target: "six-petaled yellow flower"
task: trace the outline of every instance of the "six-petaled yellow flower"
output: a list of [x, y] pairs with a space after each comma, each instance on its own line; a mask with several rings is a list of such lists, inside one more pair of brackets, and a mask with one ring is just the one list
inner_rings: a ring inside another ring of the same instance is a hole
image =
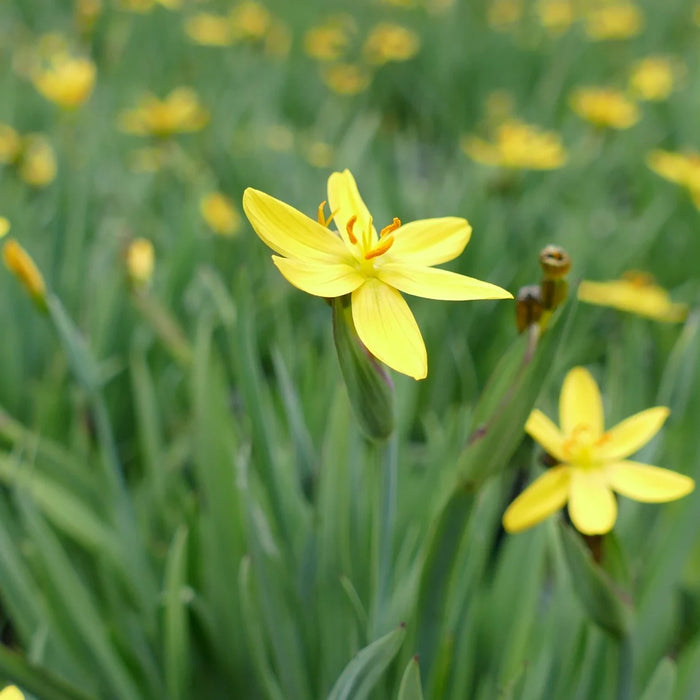
[[559, 405], [560, 427], [556, 426], [543, 412], [534, 409], [524, 429], [559, 463], [539, 477], [515, 499], [503, 515], [503, 525], [508, 532], [516, 533], [535, 525], [567, 504], [570, 517], [575, 527], [585, 535], [604, 534], [613, 528], [617, 515], [617, 503], [613, 492], [641, 502], [658, 503], [682, 498], [693, 490], [694, 482], [691, 478], [663, 468], [643, 464], [627, 459], [649, 441], [661, 428], [669, 414], [669, 408], [655, 407], [636, 414], [605, 431], [602, 401], [598, 386], [589, 372], [580, 366], [567, 373], [561, 392]]
[[[351, 295], [352, 316], [359, 337], [370, 353], [392, 368], [419, 380], [427, 375], [427, 354], [420, 331], [412, 313], [400, 292], [433, 299], [452, 300], [496, 299], [512, 298], [511, 294], [500, 287], [452, 272], [433, 268], [460, 255], [471, 236], [471, 227], [465, 219], [454, 217], [420, 220], [403, 225], [397, 217], [378, 233], [351, 173], [347, 170], [331, 174], [328, 183], [328, 198], [331, 214], [326, 220], [323, 203], [319, 208], [317, 221], [265, 193], [249, 188], [244, 192], [243, 203], [245, 213], [259, 237], [279, 255], [273, 255], [273, 261], [285, 278], [297, 288], [314, 295], [329, 298]], [[327, 228], [333, 220], [337, 233]]]

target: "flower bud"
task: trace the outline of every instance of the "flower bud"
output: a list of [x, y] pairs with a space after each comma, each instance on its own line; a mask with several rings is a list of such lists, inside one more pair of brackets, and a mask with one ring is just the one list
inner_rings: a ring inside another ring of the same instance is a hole
[[542, 315], [541, 291], [539, 285], [528, 285], [521, 288], [517, 294], [516, 303], [516, 322], [519, 334], [521, 333], [534, 323], [538, 323]]
[[35, 302], [42, 310], [46, 310], [46, 288], [44, 280], [33, 260], [17, 241], [10, 239], [4, 244], [2, 252], [3, 261], [7, 268], [16, 276]]

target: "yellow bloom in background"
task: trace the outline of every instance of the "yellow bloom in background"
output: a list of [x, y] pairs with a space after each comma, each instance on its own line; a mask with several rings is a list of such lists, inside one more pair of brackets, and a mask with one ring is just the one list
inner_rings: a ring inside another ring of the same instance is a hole
[[553, 34], [559, 34], [565, 32], [573, 23], [576, 17], [575, 9], [572, 0], [539, 0], [536, 5], [536, 11], [541, 25], [548, 31]]
[[172, 91], [165, 99], [161, 100], [148, 93], [139, 103], [136, 108], [122, 112], [119, 117], [118, 124], [123, 131], [139, 135], [149, 135], [159, 137], [167, 137], [177, 133], [183, 133], [199, 131], [206, 125], [209, 119], [209, 113], [201, 104], [195, 91], [186, 87], [181, 87]]
[[150, 281], [153, 275], [155, 263], [155, 255], [153, 245], [149, 240], [142, 238], [137, 238], [131, 242], [128, 248], [126, 256], [127, 270], [132, 281], [138, 285], [145, 285]]
[[56, 178], [57, 165], [55, 152], [47, 137], [42, 134], [29, 134], [23, 140], [22, 154], [19, 163], [19, 175], [29, 185], [39, 188], [47, 186]]
[[240, 3], [231, 10], [230, 15], [230, 19], [235, 39], [241, 39], [256, 40], [264, 38], [272, 22], [272, 15], [264, 6], [259, 3], [252, 0], [247, 0]]
[[466, 136], [461, 139], [461, 146], [464, 152], [474, 160], [483, 164], [516, 169], [536, 169], [543, 170], [560, 168], [566, 163], [566, 152], [557, 133], [542, 130], [515, 119], [509, 119], [496, 128], [494, 142], [489, 142], [475, 136]]
[[46, 288], [44, 280], [40, 272], [32, 259], [20, 244], [15, 239], [10, 239], [3, 245], [2, 254], [3, 261], [8, 270], [14, 274], [30, 295], [35, 301], [42, 305], [44, 304], [46, 292]]
[[363, 47], [363, 53], [368, 63], [379, 66], [389, 62], [399, 62], [408, 60], [417, 54], [420, 48], [420, 38], [414, 31], [401, 25], [388, 23], [379, 23], [368, 34]]
[[11, 685], [5, 687], [0, 693], [0, 700], [26, 700], [24, 695], [15, 685]]
[[497, 30], [502, 30], [507, 29], [518, 23], [523, 15], [523, 4], [522, 0], [490, 0], [487, 10], [487, 19], [490, 26]]
[[667, 291], [661, 287], [655, 284], [653, 277], [647, 273], [632, 271], [624, 274], [621, 279], [603, 282], [587, 281], [581, 281], [578, 290], [578, 299], [591, 304], [611, 307], [620, 310], [630, 312], [659, 321], [672, 322], [683, 322], [687, 316], [688, 306], [684, 304], [672, 302]]
[[212, 231], [223, 236], [233, 236], [240, 230], [241, 219], [240, 215], [229, 198], [221, 192], [211, 192], [200, 199], [200, 213], [207, 224]]
[[669, 470], [632, 461], [626, 459], [649, 441], [661, 428], [669, 414], [669, 409], [664, 407], [651, 408], [636, 414], [605, 431], [602, 399], [596, 382], [586, 369], [578, 366], [567, 373], [561, 392], [559, 405], [560, 427], [556, 426], [543, 412], [534, 409], [524, 428], [559, 464], [539, 477], [513, 501], [503, 516], [503, 526], [510, 533], [519, 532], [537, 524], [567, 504], [572, 523], [582, 533], [588, 535], [608, 533], [613, 527], [617, 516], [617, 504], [613, 491], [638, 501], [651, 503], [666, 502], [680, 498], [693, 491], [694, 481], [690, 478]]
[[[377, 233], [351, 172], [334, 172], [328, 179], [328, 198], [331, 214], [327, 220], [321, 203], [317, 222], [292, 207], [262, 192], [249, 188], [244, 193], [243, 206], [250, 223], [262, 241], [277, 253], [271, 257], [282, 274], [292, 285], [312, 295], [328, 298], [350, 295], [353, 321], [360, 339], [373, 356], [397, 371], [419, 380], [427, 376], [427, 354], [421, 334], [414, 317], [400, 292], [433, 299], [454, 300], [497, 299], [512, 298], [511, 294], [500, 287], [452, 272], [432, 267], [460, 256], [470, 237], [471, 228], [465, 219], [454, 217], [422, 220], [403, 225], [398, 218]], [[328, 227], [332, 220], [338, 232], [332, 232]]]
[[610, 88], [592, 87], [584, 87], [576, 90], [571, 94], [570, 103], [571, 107], [578, 115], [596, 126], [622, 130], [632, 127], [640, 118], [640, 113], [636, 104], [625, 96], [622, 92]]
[[668, 98], [674, 87], [677, 74], [681, 69], [676, 63], [667, 57], [661, 56], [652, 56], [643, 59], [634, 65], [629, 80], [630, 90], [639, 99], [651, 101], [660, 101]]
[[350, 96], [358, 94], [366, 90], [370, 84], [372, 79], [372, 74], [364, 67], [354, 63], [338, 63], [328, 67], [322, 71], [322, 78], [327, 87], [339, 95]]
[[181, 0], [118, 0], [117, 4], [122, 9], [133, 12], [145, 14], [151, 11], [157, 4], [168, 9], [173, 10], [180, 8], [182, 3]]
[[66, 109], [76, 108], [88, 98], [94, 86], [96, 75], [96, 66], [90, 59], [82, 57], [75, 57], [65, 53], [60, 53], [51, 57], [47, 66], [36, 70], [33, 74], [32, 79], [36, 88], [45, 98]]
[[234, 40], [232, 23], [228, 17], [209, 13], [199, 13], [186, 19], [184, 24], [185, 32], [190, 39], [195, 43], [208, 46], [227, 46], [232, 44]]
[[351, 34], [356, 28], [351, 17], [341, 15], [330, 18], [320, 25], [310, 28], [305, 32], [303, 43], [305, 53], [313, 59], [321, 61], [337, 61], [348, 48]]
[[636, 36], [641, 33], [644, 23], [644, 16], [640, 8], [630, 2], [620, 2], [622, 3], [607, 4], [590, 10], [585, 16], [585, 30], [588, 37], [595, 41], [627, 39]]
[[11, 225], [8, 219], [4, 217], [0, 216], [0, 238], [4, 237], [10, 231]]
[[669, 181], [682, 186], [688, 190], [696, 206], [700, 209], [700, 153], [694, 152], [683, 153], [660, 150], [654, 150], [647, 157], [647, 164], [654, 172]]
[[77, 0], [75, 10], [75, 16], [76, 22], [81, 32], [86, 33], [91, 32], [102, 11], [102, 5], [101, 0]]
[[19, 156], [21, 149], [21, 140], [20, 136], [16, 130], [7, 124], [0, 123], [0, 164], [7, 164], [15, 162]]
[[329, 168], [333, 161], [334, 154], [333, 147], [328, 143], [320, 141], [312, 141], [304, 150], [304, 155], [308, 163], [317, 168]]

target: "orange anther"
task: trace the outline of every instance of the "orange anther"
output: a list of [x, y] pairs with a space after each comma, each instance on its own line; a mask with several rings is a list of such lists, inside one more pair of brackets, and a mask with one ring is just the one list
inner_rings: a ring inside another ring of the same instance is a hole
[[354, 215], [347, 221], [346, 229], [349, 239], [352, 244], [357, 244], [357, 239], [353, 231], [354, 225], [358, 217]]
[[364, 256], [365, 260], [369, 260], [380, 256], [389, 250], [393, 244], [394, 240], [394, 236], [388, 236], [381, 240], [378, 246], [371, 250], [366, 252]]
[[393, 222], [382, 229], [380, 233], [380, 239], [398, 229], [402, 225], [400, 219], [394, 216]]
[[326, 226], [327, 224], [325, 217], [324, 211], [326, 203], [326, 199], [319, 204], [317, 211], [317, 222], [323, 226]]

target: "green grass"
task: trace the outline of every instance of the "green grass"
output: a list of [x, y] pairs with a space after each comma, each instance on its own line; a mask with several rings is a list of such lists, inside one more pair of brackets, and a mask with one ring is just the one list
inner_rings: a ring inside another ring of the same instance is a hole
[[[229, 5], [212, 3], [140, 15], [121, 11], [106, 1], [92, 33], [79, 36], [68, 3], [10, 0], [0, 7], [0, 122], [48, 134], [58, 154], [58, 178], [44, 190], [31, 189], [10, 165], [0, 168], [0, 213], [40, 267], [51, 291], [49, 315], [41, 314], [9, 272], [0, 273], [0, 529], [1, 675], [39, 698], [398, 698], [632, 698], [681, 700], [696, 697], [700, 681], [700, 551], [697, 495], [654, 507], [621, 499], [618, 523], [606, 546], [608, 568], [627, 592], [620, 600], [605, 583], [587, 607], [585, 587], [602, 574], [556, 516], [522, 535], [504, 535], [499, 522], [508, 503], [539, 469], [540, 452], [521, 428], [534, 405], [554, 416], [562, 377], [576, 363], [588, 366], [601, 384], [609, 424], [656, 404], [673, 409], [665, 430], [638, 458], [698, 478], [697, 422], [700, 416], [699, 215], [686, 193], [658, 177], [644, 163], [648, 150], [699, 148], [700, 68], [692, 2], [643, 3], [647, 23], [641, 36], [621, 42], [589, 43], [578, 25], [559, 38], [546, 36], [531, 13], [510, 33], [488, 28], [484, 2], [458, 1], [445, 15], [368, 3], [332, 2], [357, 18], [356, 52], [366, 30], [383, 18], [412, 27], [422, 38], [421, 52], [408, 62], [382, 66], [365, 93], [341, 98], [322, 84], [318, 67], [302, 50], [304, 30], [330, 13], [328, 2], [267, 4], [294, 34], [291, 53], [281, 61], [253, 43], [215, 49], [190, 44], [182, 29], [183, 13]], [[332, 170], [351, 168], [376, 221], [464, 215], [475, 229], [469, 247], [449, 268], [511, 289], [539, 281], [538, 251], [547, 243], [561, 244], [574, 259], [570, 280], [612, 278], [631, 268], [647, 270], [692, 309], [686, 324], [666, 325], [571, 301], [560, 311], [529, 362], [522, 364], [527, 338], [517, 336], [512, 302], [452, 303], [409, 299], [428, 346], [429, 376], [420, 383], [394, 373], [396, 430], [385, 448], [364, 440], [348, 399], [333, 345], [330, 306], [286, 284], [246, 221], [230, 240], [210, 233], [198, 213], [200, 195], [219, 188], [239, 206], [244, 187], [255, 186], [313, 216]], [[458, 147], [460, 135], [484, 128], [484, 101], [494, 89], [510, 91], [521, 118], [561, 133], [570, 158], [561, 171], [504, 174], [470, 161]], [[643, 119], [627, 132], [599, 133], [571, 112], [566, 97], [574, 86], [602, 83], [623, 87], [632, 61], [652, 53], [669, 53], [686, 62], [686, 73], [667, 102], [642, 104]], [[195, 87], [212, 118], [203, 132], [175, 137], [175, 164], [156, 173], [132, 173], [129, 153], [149, 141], [117, 131], [115, 118], [146, 89], [163, 96], [179, 85]], [[48, 31], [61, 31], [95, 60], [99, 73], [92, 98], [73, 113], [61, 113], [12, 68], [12, 58]], [[154, 242], [157, 265], [150, 289], [140, 296], [131, 290], [123, 259], [127, 244], [139, 235]], [[607, 633], [590, 616], [602, 598], [604, 620], [629, 619], [626, 637]], [[320, 169], [304, 159], [309, 142], [330, 144], [333, 163]], [[294, 135], [290, 150], [270, 149], [269, 129], [282, 125]], [[487, 436], [464, 449], [469, 437], [485, 421]]]

